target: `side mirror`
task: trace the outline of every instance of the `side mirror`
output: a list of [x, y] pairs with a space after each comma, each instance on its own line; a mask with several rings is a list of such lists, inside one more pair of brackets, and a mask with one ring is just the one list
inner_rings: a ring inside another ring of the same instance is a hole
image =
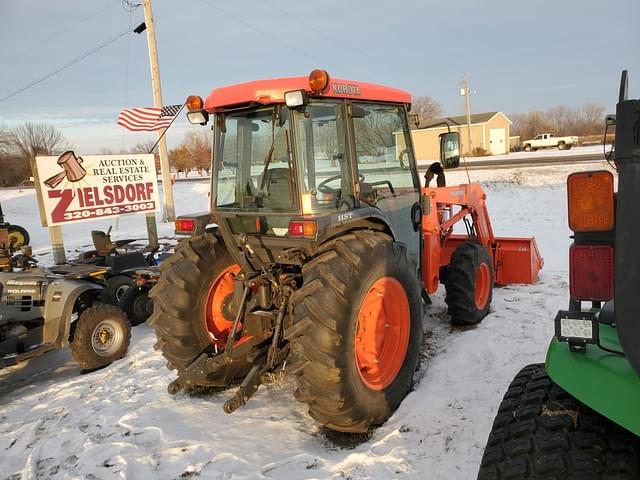
[[460, 157], [460, 147], [459, 132], [448, 132], [439, 135], [440, 143], [440, 163], [444, 169], [455, 168], [459, 167]]

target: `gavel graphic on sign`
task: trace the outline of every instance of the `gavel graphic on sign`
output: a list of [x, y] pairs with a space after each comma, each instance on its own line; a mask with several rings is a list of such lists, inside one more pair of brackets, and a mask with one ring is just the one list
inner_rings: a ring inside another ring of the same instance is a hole
[[45, 180], [44, 184], [50, 188], [54, 188], [60, 184], [65, 178], [72, 182], [77, 182], [83, 179], [86, 174], [86, 170], [82, 166], [83, 161], [82, 157], [77, 157], [73, 151], [66, 151], [58, 157], [57, 164], [65, 170]]

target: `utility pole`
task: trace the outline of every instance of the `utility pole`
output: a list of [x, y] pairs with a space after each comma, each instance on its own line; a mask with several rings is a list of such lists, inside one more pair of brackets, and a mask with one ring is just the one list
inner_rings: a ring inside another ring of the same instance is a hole
[[[150, 63], [152, 84], [155, 107], [162, 107], [163, 105], [161, 90], [159, 64], [158, 62], [155, 29], [151, 5], [151, 0], [143, 0], [143, 5], [147, 36]], [[159, 141], [159, 152], [162, 178], [164, 202], [163, 217], [163, 221], [173, 222], [175, 219], [175, 211], [172, 187], [171, 183], [166, 138], [163, 134], [164, 130], [158, 131]], [[147, 225], [149, 228], [149, 219], [147, 219]]]
[[460, 93], [461, 96], [465, 96], [466, 106], [467, 129], [468, 139], [468, 153], [470, 156], [473, 152], [473, 142], [471, 132], [471, 122], [470, 99], [470, 95], [476, 92], [471, 92], [469, 88], [468, 79], [467, 73], [465, 72], [461, 86]]

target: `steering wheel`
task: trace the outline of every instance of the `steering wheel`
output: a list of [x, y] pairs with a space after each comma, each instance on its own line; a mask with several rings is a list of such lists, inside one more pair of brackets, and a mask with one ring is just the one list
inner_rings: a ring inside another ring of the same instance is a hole
[[[317, 185], [317, 190], [322, 193], [336, 193], [341, 190], [338, 188], [334, 188], [328, 185], [330, 182], [341, 179], [343, 177], [340, 175], [335, 175], [324, 180]], [[360, 172], [358, 175], [360, 183], [364, 182], [365, 176]]]

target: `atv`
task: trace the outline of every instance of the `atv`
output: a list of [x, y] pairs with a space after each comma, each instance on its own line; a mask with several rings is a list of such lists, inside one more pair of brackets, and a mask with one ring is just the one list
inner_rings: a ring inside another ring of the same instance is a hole
[[149, 292], [157, 283], [160, 277], [160, 272], [159, 267], [151, 266], [145, 269], [139, 269], [132, 273], [132, 279], [133, 285], [124, 292], [119, 301], [120, 308], [126, 315], [133, 327], [145, 322], [153, 312], [153, 302], [149, 297]]
[[123, 239], [112, 242], [110, 234], [111, 226], [107, 232], [97, 230], [91, 231], [92, 240], [94, 245], [94, 249], [83, 252], [72, 263], [93, 265], [106, 267], [104, 290], [102, 297], [102, 302], [119, 306], [123, 294], [135, 284], [133, 278], [136, 269], [145, 268], [158, 264], [154, 257], [155, 251], [144, 253], [139, 250], [127, 250], [126, 246], [135, 241], [134, 239]]
[[100, 278], [104, 273], [104, 268], [88, 265], [62, 266], [51, 270], [37, 266], [36, 261], [28, 254], [23, 253], [9, 258], [9, 269], [0, 273], [0, 368], [7, 367], [40, 355], [54, 349], [63, 348], [70, 345], [72, 355], [82, 370], [89, 371], [103, 367], [126, 355], [130, 339], [130, 325], [124, 314], [116, 307], [102, 302], [103, 287]]

